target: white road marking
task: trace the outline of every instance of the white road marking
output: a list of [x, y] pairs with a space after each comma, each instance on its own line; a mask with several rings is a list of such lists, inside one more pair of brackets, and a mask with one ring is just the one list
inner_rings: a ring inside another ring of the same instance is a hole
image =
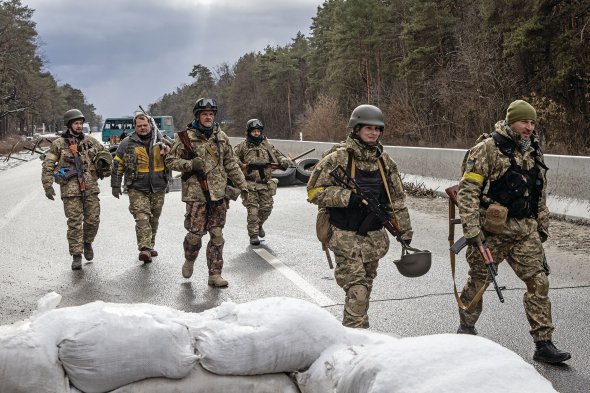
[[5, 216], [0, 218], [0, 231], [15, 217], [33, 200], [41, 193], [38, 189], [36, 192], [31, 192], [11, 209], [8, 212]]
[[323, 307], [335, 305], [337, 303], [325, 295], [308, 282], [297, 273], [263, 248], [255, 248], [253, 251], [255, 252], [288, 279], [296, 285], [315, 301], [318, 304]]

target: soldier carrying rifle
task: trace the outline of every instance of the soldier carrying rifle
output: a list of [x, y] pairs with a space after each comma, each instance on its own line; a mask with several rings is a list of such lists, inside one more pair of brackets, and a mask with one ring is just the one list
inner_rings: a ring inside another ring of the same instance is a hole
[[73, 257], [71, 268], [76, 271], [82, 268], [82, 253], [87, 261], [93, 260], [94, 256], [92, 245], [98, 230], [100, 218], [100, 212], [98, 179], [110, 176], [112, 157], [110, 153], [105, 150], [104, 146], [92, 137], [82, 132], [85, 119], [81, 111], [77, 109], [70, 109], [64, 115], [64, 123], [67, 129], [58, 139], [54, 140], [43, 163], [42, 176], [42, 182], [46, 197], [54, 201], [55, 192], [53, 186], [54, 181], [60, 185], [60, 190], [68, 225], [67, 236], [70, 253]]

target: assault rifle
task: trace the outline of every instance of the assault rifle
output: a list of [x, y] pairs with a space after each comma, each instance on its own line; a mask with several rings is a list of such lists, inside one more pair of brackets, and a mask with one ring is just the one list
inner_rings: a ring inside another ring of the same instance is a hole
[[70, 150], [72, 154], [75, 167], [81, 195], [82, 204], [84, 215], [86, 212], [86, 185], [84, 175], [84, 165], [79, 155], [78, 148], [78, 144], [74, 138], [66, 138]]
[[[196, 175], [197, 179], [205, 197], [207, 204], [209, 205], [211, 201], [211, 198], [207, 179], [205, 173], [201, 172], [184, 172], [181, 176], [182, 180], [184, 181], [191, 177], [191, 176]], [[186, 127], [184, 130], [177, 132], [177, 134], [187, 153], [190, 160], [197, 158], [197, 155], [192, 146], [190, 139], [188, 135], [188, 130]]]
[[366, 219], [361, 224], [358, 231], [359, 235], [366, 235], [367, 233], [368, 227], [374, 219], [376, 217], [386, 230], [392, 234], [401, 245], [405, 248], [409, 247], [405, 240], [401, 239], [401, 229], [395, 215], [387, 211], [378, 200], [372, 194], [363, 192], [352, 176], [339, 164], [336, 168], [330, 171], [330, 175], [343, 187], [351, 190], [366, 201], [366, 205], [370, 212]]
[[282, 169], [281, 165], [277, 163], [265, 162], [252, 162], [246, 164], [247, 172], [249, 173], [255, 170], [258, 171], [260, 177], [263, 181], [265, 178], [265, 170], [266, 168], [270, 168], [274, 170], [277, 169]]
[[[478, 245], [478, 249], [485, 265], [492, 280], [494, 288], [501, 303], [505, 302], [501, 291], [507, 288], [504, 286], [499, 286], [496, 280], [497, 272], [497, 265], [494, 260], [490, 250], [484, 241]], [[448, 249], [456, 255], [458, 255], [462, 249], [467, 246], [467, 242], [464, 236], [451, 245], [452, 246]], [[453, 206], [458, 206], [457, 193], [457, 186], [453, 186], [448, 188], [445, 190]], [[456, 220], [450, 224], [460, 223], [460, 220], [456, 221]]]

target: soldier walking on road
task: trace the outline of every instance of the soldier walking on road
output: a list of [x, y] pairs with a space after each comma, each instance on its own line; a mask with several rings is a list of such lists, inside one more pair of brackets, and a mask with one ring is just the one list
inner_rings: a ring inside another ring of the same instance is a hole
[[42, 166], [42, 183], [47, 198], [54, 200], [55, 192], [52, 185], [54, 181], [60, 185], [60, 192], [68, 225], [67, 236], [70, 254], [73, 258], [71, 269], [76, 270], [82, 269], [82, 252], [86, 260], [91, 261], [94, 257], [92, 245], [98, 230], [100, 219], [100, 212], [98, 178], [109, 177], [113, 158], [110, 153], [105, 150], [104, 146], [92, 137], [83, 133], [84, 114], [77, 109], [70, 109], [64, 115], [64, 123], [68, 129], [59, 138], [53, 141]]
[[[509, 105], [505, 120], [498, 121], [492, 134], [470, 149], [465, 164], [464, 173], [459, 185], [457, 197], [464, 234], [468, 244], [467, 259], [470, 268], [468, 280], [463, 289], [461, 299], [464, 304], [470, 303], [480, 289], [490, 283], [486, 267], [477, 248], [485, 241], [497, 263], [505, 260], [527, 287], [523, 300], [525, 312], [531, 328], [530, 332], [536, 345], [533, 359], [541, 362], [558, 363], [569, 359], [571, 355], [556, 348], [552, 341], [553, 326], [551, 312], [551, 304], [548, 296], [549, 286], [542, 243], [548, 238], [549, 213], [546, 203], [547, 190], [546, 174], [547, 168], [534, 133], [537, 116], [535, 109], [528, 103], [522, 100], [516, 100]], [[460, 324], [457, 333], [478, 334], [475, 325], [482, 311], [483, 300], [481, 298], [474, 307], [464, 310], [459, 308]]]
[[124, 139], [118, 147], [115, 154], [111, 180], [112, 193], [114, 197], [119, 198], [122, 192], [121, 185], [124, 176], [129, 196], [129, 210], [134, 217], [136, 225], [135, 229], [139, 254], [138, 259], [146, 263], [152, 262], [152, 257], [159, 256], [154, 247], [158, 225], [164, 202], [166, 190], [169, 178], [169, 173], [164, 164], [164, 156], [169, 152], [170, 148], [152, 126], [151, 120], [146, 114], [140, 113], [133, 118], [133, 125], [136, 131], [130, 136]]
[[[413, 235], [408, 210], [405, 205], [405, 195], [401, 179], [396, 164], [383, 149], [379, 141], [384, 129], [383, 115], [380, 109], [372, 105], [361, 105], [352, 112], [348, 126], [351, 130], [344, 146], [324, 157], [316, 166], [307, 186], [309, 201], [321, 207], [327, 208], [333, 233], [327, 246], [334, 252], [336, 261], [335, 275], [336, 281], [346, 294], [343, 315], [343, 325], [350, 327], [369, 328], [369, 321], [367, 313], [373, 281], [377, 274], [378, 262], [389, 250], [389, 239], [383, 224], [370, 213], [363, 198], [338, 184], [329, 173], [340, 165], [353, 177], [363, 192], [373, 196], [396, 216], [401, 230], [400, 238], [409, 245]], [[371, 220], [367, 228], [368, 232], [364, 235], [358, 233], [362, 223], [366, 223], [367, 216]]]
[[246, 130], [247, 138], [239, 144], [234, 149], [248, 185], [248, 197], [244, 204], [247, 209], [247, 228], [251, 245], [260, 245], [260, 238], [266, 237], [263, 225], [270, 215], [273, 207], [273, 197], [276, 193], [277, 183], [271, 176], [271, 172], [279, 165], [284, 171], [292, 162], [272, 145], [263, 134], [264, 125], [259, 119], [252, 119], [247, 122]]
[[224, 287], [229, 284], [221, 275], [223, 264], [223, 247], [225, 242], [222, 231], [225, 224], [227, 208], [226, 191], [228, 180], [241, 190], [243, 197], [247, 200], [247, 185], [227, 136], [214, 121], [217, 110], [217, 104], [213, 98], [200, 98], [194, 105], [193, 112], [195, 119], [187, 126], [185, 144], [180, 132], [170, 152], [164, 161], [169, 169], [182, 172], [182, 199], [186, 204], [186, 210], [184, 226], [187, 231], [183, 244], [185, 255], [185, 261], [181, 271], [184, 278], [192, 277], [194, 264], [202, 245], [202, 238], [208, 231], [210, 238], [206, 252], [208, 272], [208, 284], [217, 287]]

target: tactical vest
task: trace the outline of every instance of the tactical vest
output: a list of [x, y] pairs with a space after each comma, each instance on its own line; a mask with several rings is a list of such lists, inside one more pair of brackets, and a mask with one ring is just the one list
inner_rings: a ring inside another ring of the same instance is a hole
[[[485, 195], [493, 201], [502, 205], [508, 208], [508, 216], [514, 218], [521, 218], [538, 217], [539, 201], [544, 185], [541, 169], [547, 170], [548, 169], [545, 165], [539, 158], [541, 154], [538, 143], [536, 141], [531, 144], [534, 150], [532, 154], [535, 161], [535, 165], [531, 169], [527, 170], [522, 169], [516, 162], [514, 158], [514, 153], [517, 146], [515, 142], [494, 131], [491, 135], [496, 145], [502, 154], [509, 158], [511, 164], [507, 171], [497, 180], [490, 182], [489, 189]], [[482, 203], [486, 208], [490, 203]]]

